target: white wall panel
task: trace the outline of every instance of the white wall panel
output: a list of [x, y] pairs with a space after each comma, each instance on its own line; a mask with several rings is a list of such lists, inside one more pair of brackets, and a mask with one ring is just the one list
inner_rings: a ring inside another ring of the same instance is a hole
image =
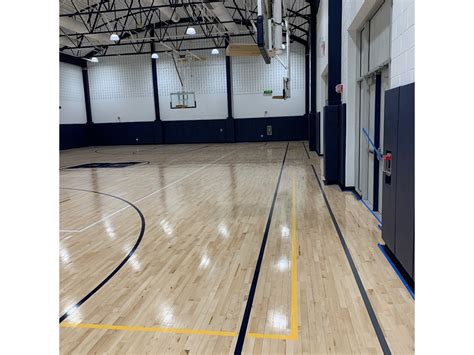
[[392, 29], [391, 39], [392, 47], [391, 88], [393, 88], [411, 83], [415, 81], [414, 75], [415, 42], [414, 44], [415, 32], [414, 18], [415, 6], [414, 8], [415, 0], [393, 0]]
[[[272, 59], [271, 64], [266, 64], [261, 57], [232, 57], [233, 101], [233, 113], [235, 118], [272, 117], [300, 115], [304, 115], [305, 111], [305, 50], [303, 46], [296, 43], [291, 43], [291, 98], [284, 100], [273, 99], [269, 96], [263, 96], [264, 89], [272, 89], [275, 96], [283, 94], [283, 78], [285, 75], [285, 69], [276, 59]], [[281, 61], [285, 62], [284, 54]]]
[[66, 63], [60, 62], [60, 124], [79, 124], [87, 122], [84, 93], [82, 72], [82, 68], [78, 66]]
[[147, 55], [136, 55], [138, 56], [106, 57], [101, 58], [99, 63], [88, 63], [89, 81], [93, 122], [97, 123], [114, 122], [125, 122], [152, 121], [155, 119], [154, 108], [152, 78], [151, 63], [151, 58]]
[[171, 56], [163, 53], [157, 61], [158, 84], [158, 88], [160, 104], [160, 116], [162, 121], [183, 120], [225, 119], [227, 115], [226, 79], [225, 56], [222, 50], [219, 55], [211, 55], [209, 51], [193, 51], [194, 54], [207, 58], [202, 61], [194, 61], [187, 63], [183, 63], [177, 62], [178, 68], [184, 84], [184, 90], [187, 91], [195, 92], [196, 101], [197, 107], [186, 109], [170, 109], [170, 93], [177, 92], [182, 90], [178, 75]]

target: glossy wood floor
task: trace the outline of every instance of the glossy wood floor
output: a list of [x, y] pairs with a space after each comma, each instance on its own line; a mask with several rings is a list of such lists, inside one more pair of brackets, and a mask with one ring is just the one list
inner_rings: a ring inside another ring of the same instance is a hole
[[[322, 161], [313, 153], [307, 154], [303, 142], [101, 147], [70, 150], [61, 153], [60, 188], [60, 295], [59, 316], [64, 316], [60, 325], [61, 354], [143, 353], [208, 354], [234, 353], [282, 163], [286, 154], [251, 312], [242, 352], [248, 354], [381, 354], [382, 349], [340, 240], [313, 171], [312, 164], [321, 179]], [[323, 187], [390, 350], [394, 354], [414, 354], [414, 302], [376, 245], [382, 241], [376, 220], [352, 194], [331, 186]], [[125, 168], [96, 168], [66, 169], [75, 165], [97, 162], [130, 162], [142, 162]]]

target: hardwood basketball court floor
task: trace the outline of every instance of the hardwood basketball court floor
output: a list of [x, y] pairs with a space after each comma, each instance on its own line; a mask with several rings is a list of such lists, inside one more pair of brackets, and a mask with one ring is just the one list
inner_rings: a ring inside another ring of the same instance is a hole
[[[377, 221], [351, 192], [341, 192], [338, 187], [324, 185], [321, 180], [322, 160], [307, 149], [307, 142], [255, 143], [101, 147], [76, 149], [61, 152], [60, 188], [60, 345], [62, 354], [109, 353], [143, 353], [220, 354], [225, 353], [304, 354], [414, 354], [414, 301], [376, 245], [383, 242]], [[91, 163], [136, 163], [85, 167], [78, 166]]]

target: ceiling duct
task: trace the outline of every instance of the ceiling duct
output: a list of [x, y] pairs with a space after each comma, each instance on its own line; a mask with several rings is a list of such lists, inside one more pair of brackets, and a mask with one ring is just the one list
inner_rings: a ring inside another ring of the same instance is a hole
[[205, 4], [208, 9], [212, 11], [215, 16], [219, 19], [219, 21], [223, 22], [223, 25], [230, 34], [236, 34], [240, 31], [237, 25], [234, 21], [231, 15], [225, 6], [223, 2], [213, 2], [209, 1], [205, 3]]

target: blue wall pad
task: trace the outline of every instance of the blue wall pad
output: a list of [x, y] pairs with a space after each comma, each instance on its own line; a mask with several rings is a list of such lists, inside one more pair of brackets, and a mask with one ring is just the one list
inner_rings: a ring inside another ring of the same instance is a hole
[[162, 121], [163, 129], [163, 142], [167, 144], [174, 143], [222, 143], [226, 142], [226, 137], [227, 123], [226, 119], [220, 119], [218, 120], [200, 120], [178, 121]]
[[87, 131], [86, 124], [62, 124], [59, 126], [60, 132], [60, 149], [63, 150], [67, 149], [78, 148], [88, 146]]
[[157, 144], [159, 126], [153, 121], [151, 122], [129, 122], [92, 124], [93, 145], [123, 145], [146, 144]]
[[321, 139], [321, 112], [317, 112], [316, 114], [315, 131], [316, 129], [315, 137], [315, 141], [316, 141], [315, 146], [316, 154], [317, 152], [318, 156], [322, 156], [321, 150], [322, 152]]
[[316, 133], [317, 129], [316, 127], [317, 123], [317, 115], [311, 112], [308, 116], [308, 130], [309, 150], [312, 151], [317, 151], [317, 142], [320, 142], [317, 139]]
[[[304, 140], [308, 139], [308, 122], [306, 116], [301, 116], [278, 117], [258, 118], [235, 119], [235, 135], [237, 143], [238, 142], [279, 141]], [[272, 135], [267, 135], [267, 126], [272, 126]]]
[[340, 183], [341, 172], [340, 169], [340, 151], [341, 147], [340, 142], [340, 109], [339, 105], [329, 105], [324, 107], [324, 151], [325, 157], [324, 161], [325, 177], [325, 183], [329, 185], [332, 184], [336, 184]]
[[[236, 142], [281, 141], [306, 140], [308, 136], [308, 121], [305, 115], [299, 116], [263, 118], [233, 119], [231, 123], [229, 119], [207, 120], [167, 121], [133, 122], [109, 123], [95, 123], [90, 125], [90, 144], [95, 146], [114, 145], [157, 144], [163, 143], [167, 144], [182, 143], [225, 143], [233, 140], [234, 136]], [[87, 140], [86, 124], [82, 125], [61, 125], [61, 149], [75, 148], [88, 145]], [[272, 135], [267, 135], [267, 126], [272, 126]], [[233, 127], [234, 132], [230, 131]]]

